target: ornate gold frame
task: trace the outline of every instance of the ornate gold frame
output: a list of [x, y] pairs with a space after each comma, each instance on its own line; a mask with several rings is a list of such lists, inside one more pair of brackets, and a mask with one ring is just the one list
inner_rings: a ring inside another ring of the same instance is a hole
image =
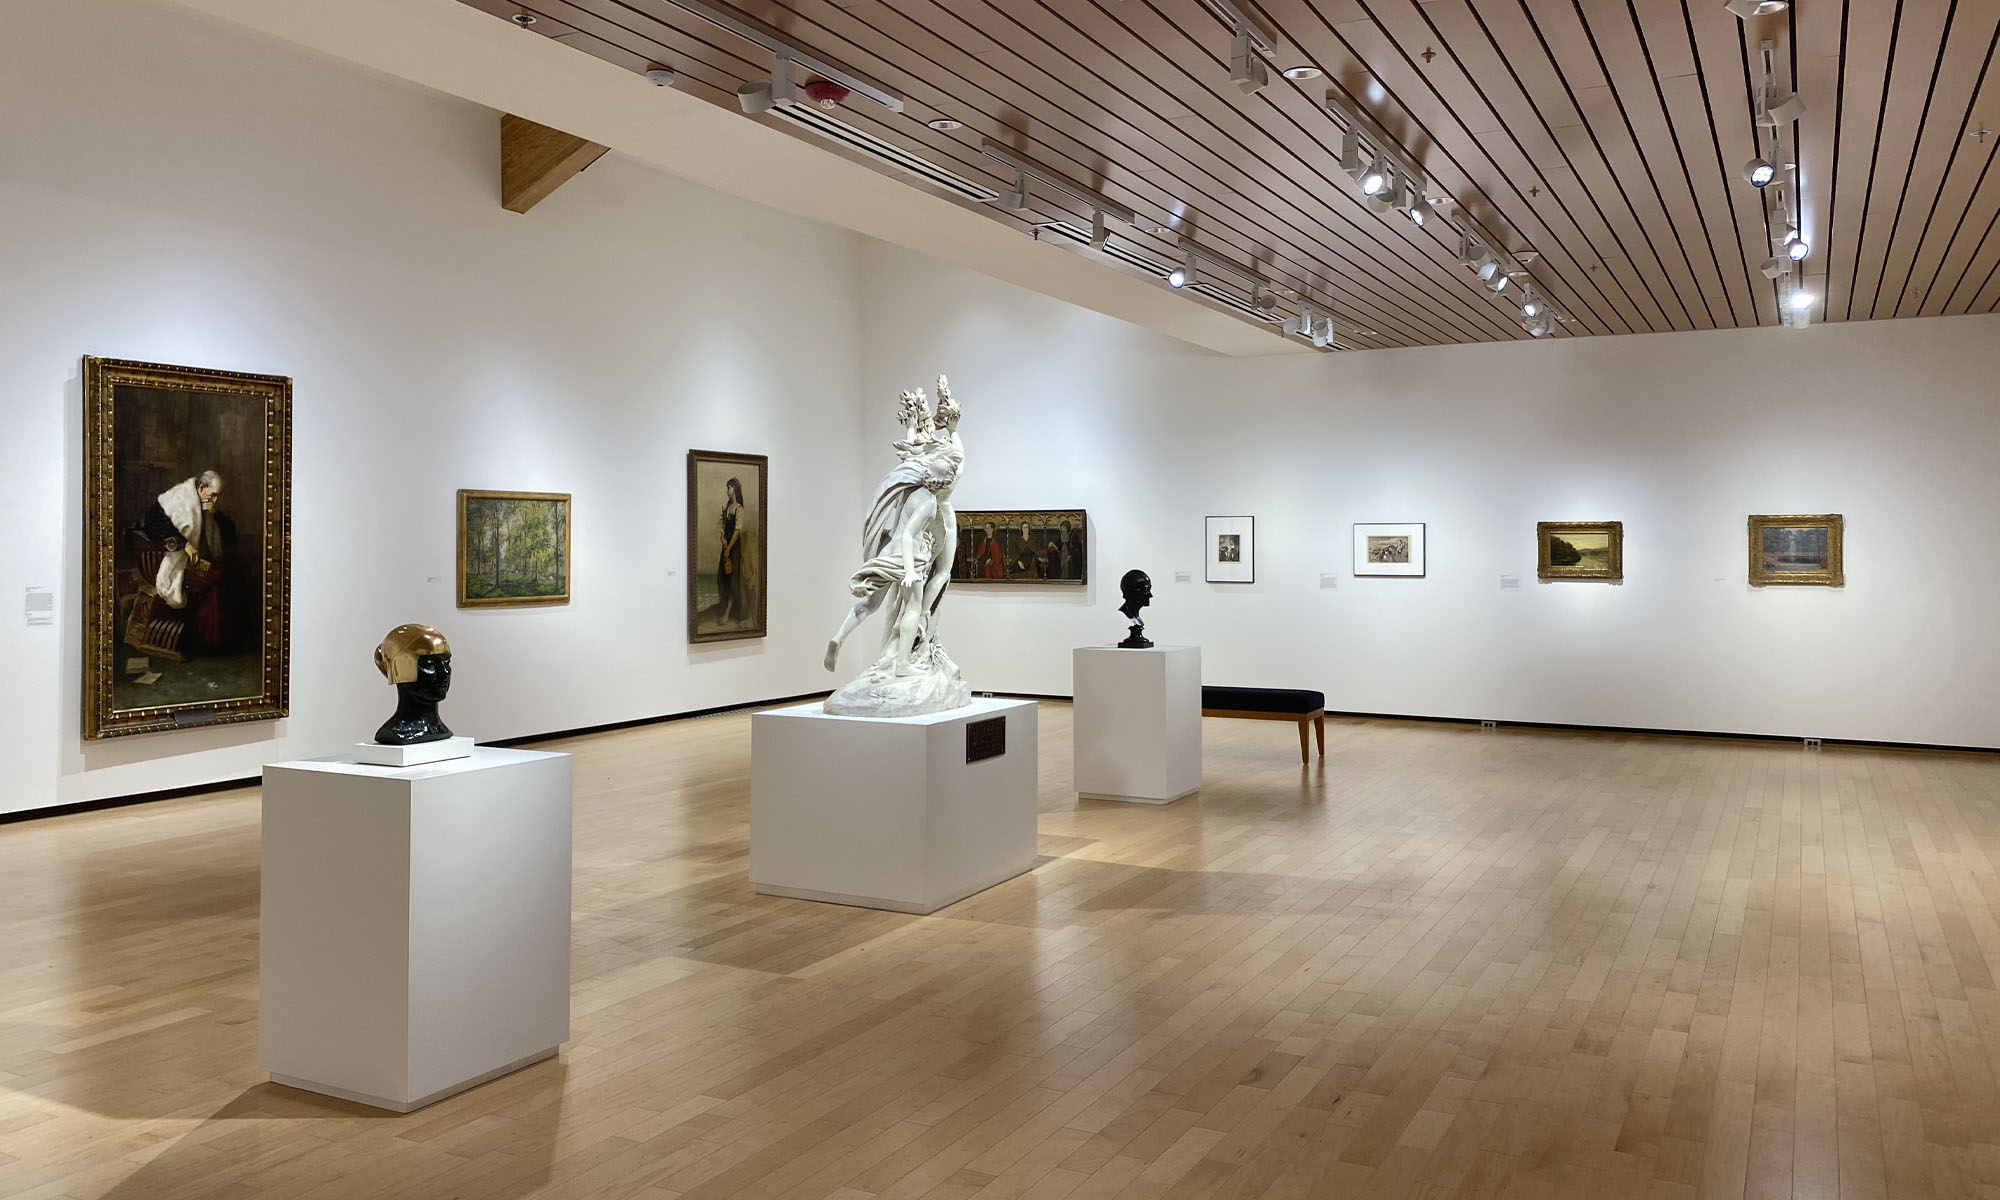
[[1057, 525], [1063, 519], [1071, 519], [1074, 526], [1084, 532], [1084, 561], [1081, 579], [976, 578], [952, 576], [950, 584], [958, 586], [1032, 587], [1049, 586], [1088, 587], [1090, 539], [1086, 509], [1062, 510], [957, 510], [953, 516], [962, 540], [965, 529], [991, 523], [998, 527], [1012, 527], [1025, 521], [1031, 524]]
[[[493, 607], [534, 607], [566, 604], [570, 602], [574, 576], [573, 545], [574, 506], [572, 494], [494, 490], [459, 489], [457, 493], [455, 551], [456, 566], [455, 587], [456, 606], [460, 608]], [[564, 541], [564, 590], [560, 596], [468, 598], [465, 593], [466, 571], [465, 537], [466, 533], [466, 503], [469, 498], [559, 501], [565, 504]]]
[[[768, 635], [768, 594], [770, 578], [768, 552], [769, 511], [768, 500], [769, 456], [690, 449], [687, 453], [686, 542], [687, 603], [686, 612], [688, 641], [693, 644], [761, 638]], [[747, 464], [757, 467], [759, 526], [756, 539], [757, 621], [754, 629], [739, 631], [698, 633], [698, 577], [700, 565], [697, 561], [697, 467], [703, 462]]]
[[[289, 716], [289, 566], [292, 382], [290, 378], [86, 356], [82, 361], [83, 387], [84, 492], [82, 738], [88, 740], [206, 725], [281, 719]], [[261, 683], [258, 696], [115, 710], [113, 674], [117, 633], [116, 559], [118, 535], [114, 488], [116, 392], [120, 385], [253, 398], [263, 401], [265, 422], [263, 520]]]
[[[1813, 515], [1750, 515], [1747, 521], [1748, 581], [1752, 587], [1791, 585], [1844, 587], [1843, 543], [1844, 537], [1843, 518], [1841, 514]], [[1820, 525], [1828, 528], [1827, 569], [1821, 571], [1772, 573], [1764, 571], [1762, 557], [1762, 533], [1765, 528]]]
[[[1546, 580], [1585, 580], [1622, 581], [1622, 521], [1602, 522], [1571, 521], [1567, 522], [1537, 522], [1538, 578]], [[1552, 564], [1551, 558], [1550, 536], [1566, 531], [1608, 534], [1608, 564], [1604, 569]]]

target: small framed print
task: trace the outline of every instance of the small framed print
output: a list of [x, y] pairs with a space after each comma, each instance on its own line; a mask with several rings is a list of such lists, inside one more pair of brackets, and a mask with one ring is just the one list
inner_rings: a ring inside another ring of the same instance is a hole
[[1425, 575], [1425, 525], [1421, 523], [1356, 523], [1354, 527], [1354, 576], [1421, 577]]
[[1210, 516], [1205, 519], [1206, 561], [1205, 581], [1209, 582], [1236, 583], [1254, 583], [1254, 516]]
[[1815, 515], [1753, 515], [1748, 518], [1748, 581], [1751, 586], [1792, 585], [1844, 587], [1842, 552], [1843, 518], [1840, 514]]
[[1622, 581], [1622, 522], [1538, 522], [1538, 577], [1545, 580], [1583, 580]]

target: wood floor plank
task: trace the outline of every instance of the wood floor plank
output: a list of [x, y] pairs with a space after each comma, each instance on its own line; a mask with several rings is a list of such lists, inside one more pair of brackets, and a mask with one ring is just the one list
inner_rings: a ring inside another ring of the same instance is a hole
[[759, 897], [746, 885], [748, 718], [740, 714], [583, 737], [552, 746], [578, 756], [572, 1041], [553, 1059], [402, 1118], [272, 1085], [255, 1070], [259, 802], [254, 788], [0, 827], [0, 1194], [49, 1200], [422, 1197], [626, 1200], [1218, 1200], [1254, 1197], [1912, 1197], [2000, 1194], [2000, 759], [1983, 756], [1335, 720], [1326, 761], [1302, 765], [1253, 722], [1205, 722], [1207, 780], [1197, 797], [1159, 808], [1076, 801], [1069, 793], [1070, 709], [1041, 705], [1041, 860], [1034, 872], [926, 918]]

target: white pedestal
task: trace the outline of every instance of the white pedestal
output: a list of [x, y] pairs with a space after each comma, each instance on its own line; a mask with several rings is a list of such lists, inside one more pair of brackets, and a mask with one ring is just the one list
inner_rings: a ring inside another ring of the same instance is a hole
[[[1031, 869], [1037, 852], [1037, 707], [1030, 701], [985, 699], [949, 712], [906, 718], [827, 716], [817, 703], [758, 713], [752, 719], [751, 883], [758, 893], [915, 913], [930, 913]], [[1005, 720], [1006, 747], [1004, 755], [967, 763], [967, 725], [996, 718]]]
[[1073, 650], [1074, 789], [1084, 798], [1164, 804], [1198, 791], [1203, 777], [1200, 648], [1195, 646], [1157, 646], [1147, 649], [1084, 647]]
[[467, 758], [403, 769], [326, 760], [277, 763], [264, 767], [259, 1062], [276, 1082], [404, 1113], [553, 1054], [569, 1036], [572, 769], [569, 755], [479, 747]]
[[469, 736], [455, 736], [437, 741], [402, 745], [388, 745], [370, 742], [354, 744], [353, 760], [357, 763], [403, 768], [468, 757], [473, 753], [474, 739]]

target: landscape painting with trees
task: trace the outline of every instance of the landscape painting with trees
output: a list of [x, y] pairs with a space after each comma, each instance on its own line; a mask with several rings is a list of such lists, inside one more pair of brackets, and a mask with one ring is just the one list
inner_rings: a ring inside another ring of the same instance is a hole
[[571, 498], [569, 494], [459, 490], [458, 499], [457, 603], [459, 607], [568, 603], [570, 595]]
[[1543, 579], [1622, 580], [1622, 522], [1538, 522], [1538, 576]]

